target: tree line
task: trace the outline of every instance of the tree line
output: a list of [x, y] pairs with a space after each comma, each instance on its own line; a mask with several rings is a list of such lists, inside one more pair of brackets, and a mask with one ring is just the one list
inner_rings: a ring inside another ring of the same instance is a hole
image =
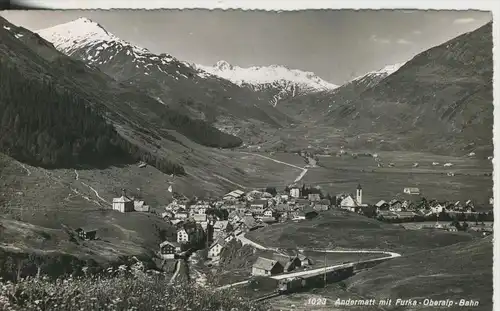
[[107, 123], [97, 110], [84, 99], [66, 90], [59, 88], [49, 80], [30, 79], [16, 68], [2, 61], [0, 67], [0, 151], [20, 161], [30, 165], [48, 168], [72, 168], [80, 166], [103, 167], [111, 165], [131, 164], [141, 160], [168, 174], [185, 174], [183, 167], [164, 158], [153, 154], [131, 143], [120, 136], [111, 124]]
[[239, 146], [243, 143], [240, 138], [223, 132], [201, 120], [192, 119], [185, 115], [167, 109], [162, 119], [167, 120], [169, 124], [173, 126], [175, 130], [184, 135], [195, 142], [205, 146], [217, 148], [234, 148]]

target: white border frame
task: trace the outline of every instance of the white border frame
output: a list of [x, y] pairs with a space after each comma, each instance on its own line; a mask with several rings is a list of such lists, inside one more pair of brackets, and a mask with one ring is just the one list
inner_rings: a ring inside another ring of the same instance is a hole
[[[162, 0], [37, 0], [10, 0], [13, 5], [28, 6], [34, 9], [101, 9], [105, 10], [114, 9], [144, 9], [148, 10], [159, 9], [217, 9], [228, 10], [232, 9], [278, 11], [287, 11], [317, 9], [407, 9], [434, 10], [478, 10], [491, 11], [493, 15], [493, 36], [494, 46], [493, 51], [494, 71], [493, 75], [494, 115], [493, 137], [494, 143], [494, 155], [498, 155], [498, 143], [500, 139], [500, 113], [498, 109], [498, 101], [500, 97], [498, 85], [500, 68], [498, 56], [500, 52], [498, 45], [500, 38], [500, 27], [496, 27], [496, 21], [500, 13], [500, 1], [495, 0], [393, 0], [281, 0]], [[495, 235], [500, 229], [500, 212], [497, 211], [500, 206], [500, 191], [499, 180], [500, 176], [497, 170], [500, 163], [496, 156], [493, 161], [493, 171], [494, 216], [497, 220], [494, 225]], [[495, 261], [500, 255], [500, 244], [494, 236], [494, 249], [493, 286], [494, 291], [493, 306], [498, 305], [500, 294], [495, 291], [495, 286], [500, 279], [500, 269], [495, 265]]]

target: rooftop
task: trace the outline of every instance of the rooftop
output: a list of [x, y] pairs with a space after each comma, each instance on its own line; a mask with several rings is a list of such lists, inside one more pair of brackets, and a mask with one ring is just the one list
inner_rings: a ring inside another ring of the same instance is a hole
[[170, 245], [174, 247], [179, 247], [180, 245], [179, 243], [175, 242], [167, 241], [165, 241], [160, 244], [160, 248], [165, 246], [166, 245]]
[[253, 267], [265, 270], [271, 270], [278, 262], [277, 260], [273, 260], [262, 257], [259, 257], [253, 265]]
[[122, 196], [118, 198], [113, 198], [113, 203], [121, 203], [129, 202], [133, 201], [129, 198], [125, 196]]

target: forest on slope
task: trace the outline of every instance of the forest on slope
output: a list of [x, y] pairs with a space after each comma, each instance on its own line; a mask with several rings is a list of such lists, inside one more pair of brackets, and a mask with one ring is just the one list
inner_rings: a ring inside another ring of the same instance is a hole
[[108, 124], [100, 114], [83, 99], [65, 90], [58, 88], [49, 80], [42, 80], [28, 79], [13, 66], [1, 61], [0, 67], [0, 151], [20, 161], [31, 165], [49, 168], [67, 168], [81, 166], [102, 167], [110, 165], [128, 164], [139, 160], [143, 160], [155, 166], [166, 173], [184, 174], [184, 169], [180, 165], [172, 163], [167, 160], [158, 158], [145, 151], [141, 150], [124, 139], [118, 134], [112, 125]]

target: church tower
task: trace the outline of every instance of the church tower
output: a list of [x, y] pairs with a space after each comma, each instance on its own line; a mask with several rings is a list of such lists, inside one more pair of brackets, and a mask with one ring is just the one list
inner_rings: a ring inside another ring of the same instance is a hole
[[361, 205], [362, 203], [362, 188], [360, 184], [359, 183], [356, 191], [356, 200], [358, 205]]

